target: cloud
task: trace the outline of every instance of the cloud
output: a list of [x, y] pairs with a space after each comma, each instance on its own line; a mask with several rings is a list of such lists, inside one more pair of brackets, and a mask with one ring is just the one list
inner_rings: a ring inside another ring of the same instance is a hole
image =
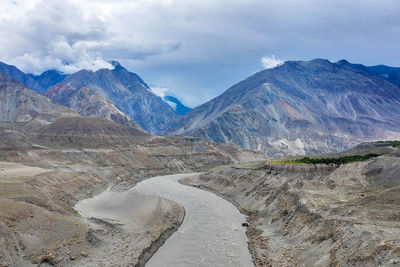
[[108, 34], [100, 18], [84, 12], [81, 8], [72, 2], [66, 1], [60, 9], [60, 2], [48, 0], [44, 0], [36, 3], [32, 8], [27, 10], [23, 13], [17, 13], [15, 17], [4, 17], [0, 22], [0, 33], [4, 36], [7, 41], [0, 45], [0, 48], [3, 52], [0, 57], [8, 63], [16, 65], [26, 72], [39, 73], [48, 69], [57, 69], [66, 73], [70, 73], [75, 72], [83, 68], [88, 69], [95, 70], [99, 68], [111, 68], [110, 64], [103, 60], [101, 55], [91, 50], [91, 46], [95, 43], [101, 42], [107, 39]]
[[285, 62], [282, 60], [278, 59], [273, 55], [269, 56], [265, 56], [261, 58], [261, 62], [264, 69], [269, 69], [274, 68], [283, 64]]
[[44, 71], [50, 69], [56, 69], [65, 73], [73, 73], [82, 69], [95, 70], [102, 68], [113, 68], [113, 66], [98, 56], [95, 56], [88, 53], [86, 45], [81, 43], [77, 43], [70, 45], [65, 41], [58, 41], [56, 42], [49, 42], [46, 51], [40, 50], [34, 50], [28, 53], [24, 53], [22, 56], [18, 56], [8, 61], [8, 63], [15, 65], [24, 70], [35, 74], [39, 74]]
[[[275, 55], [288, 60], [326, 58], [333, 61], [345, 58], [352, 62], [372, 65], [377, 64], [399, 65], [400, 52], [397, 46], [400, 42], [400, 1], [396, 0], [288, 0], [284, 1], [236, 0], [228, 3], [224, 0], [84, 0], [0, 0], [0, 60], [15, 65], [27, 72], [38, 73], [50, 68], [73, 72], [81, 68], [95, 69], [109, 66], [106, 61], [114, 59], [141, 76], [147, 83], [168, 88], [191, 106], [195, 106], [214, 97], [255, 71], [264, 55]], [[268, 56], [261, 62], [268, 68], [274, 58]]]
[[[39, 73], [49, 69], [56, 69], [68, 73], [75, 72], [83, 68], [93, 70], [112, 67], [106, 62], [110, 59], [143, 60], [148, 56], [170, 53], [180, 48], [181, 43], [173, 39], [159, 39], [142, 32], [145, 28], [141, 22], [130, 17], [135, 13], [140, 16], [140, 6], [145, 4], [137, 0], [138, 7], [131, 1], [116, 1], [112, 3], [105, 1], [90, 1], [64, 0], [60, 1], [46, 0], [27, 2], [20, 0], [15, 2], [4, 0], [0, 0], [7, 2], [5, 6], [8, 13], [0, 11], [0, 35], [7, 41], [0, 44], [0, 59], [7, 63], [16, 65], [24, 71], [34, 73]], [[147, 13], [150, 10], [143, 10]]]
[[151, 91], [156, 95], [160, 97], [175, 110], [176, 110], [177, 104], [173, 102], [169, 101], [164, 98], [166, 96], [172, 96], [176, 97], [175, 94], [174, 94], [167, 89], [169, 88], [161, 87], [150, 87]]
[[167, 95], [169, 94], [165, 94], [168, 92], [168, 88], [158, 87], [151, 87], [151, 91], [156, 95], [162, 98], [163, 98]]

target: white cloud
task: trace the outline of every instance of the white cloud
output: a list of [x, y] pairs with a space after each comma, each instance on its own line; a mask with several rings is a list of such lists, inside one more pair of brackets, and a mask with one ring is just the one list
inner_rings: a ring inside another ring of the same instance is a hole
[[180, 47], [180, 42], [172, 39], [159, 36], [160, 31], [154, 31], [153, 27], [157, 27], [157, 23], [162, 24], [162, 18], [154, 19], [151, 23], [146, 22], [151, 14], [149, 8], [157, 7], [157, 3], [152, 1], [94, 1], [62, 0], [58, 1], [48, 0], [33, 1], [29, 3], [24, 0], [11, 1], [7, 0], [0, 0], [0, 6], [4, 7], [0, 12], [0, 36], [6, 41], [0, 43], [0, 60], [16, 65], [24, 71], [32, 73], [39, 73], [48, 69], [57, 69], [67, 73], [71, 73], [83, 68], [93, 70], [112, 67], [106, 62], [111, 59], [142, 60], [147, 57], [154, 55], [172, 52]]
[[177, 104], [173, 102], [169, 101], [163, 98], [166, 96], [174, 96], [174, 94], [167, 89], [169, 88], [161, 87], [150, 87], [151, 91], [156, 95], [160, 97], [175, 110], [176, 110]]
[[168, 92], [168, 88], [158, 87], [151, 87], [151, 91], [156, 95], [162, 98], [162, 99], [167, 95], [169, 94], [165, 94]]
[[269, 69], [274, 68], [283, 64], [285, 62], [282, 60], [278, 59], [273, 55], [269, 56], [265, 56], [261, 58], [261, 62], [262, 66], [266, 69]]

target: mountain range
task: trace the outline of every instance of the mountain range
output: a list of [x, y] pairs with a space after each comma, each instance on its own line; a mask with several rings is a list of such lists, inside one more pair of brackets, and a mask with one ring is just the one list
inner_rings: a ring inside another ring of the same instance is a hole
[[[2, 82], [1, 105], [4, 114], [2, 120], [27, 121], [35, 119], [42, 121], [52, 121], [62, 113], [75, 112], [79, 115], [103, 118], [134, 128], [139, 127], [151, 134], [158, 135], [185, 135], [201, 137], [214, 142], [233, 143], [242, 147], [259, 149], [269, 156], [278, 157], [293, 154], [301, 154], [338, 152], [364, 141], [400, 137], [400, 69], [382, 65], [369, 67], [358, 64], [352, 64], [344, 60], [333, 63], [322, 58], [309, 61], [287, 61], [283, 65], [270, 69], [263, 70], [236, 84], [219, 96], [191, 110], [173, 96], [158, 97], [137, 74], [130, 72], [117, 62], [112, 60], [113, 69], [101, 69], [96, 71], [82, 70], [69, 75], [53, 70], [47, 71], [40, 75], [25, 74], [16, 67], [0, 62], [0, 78]], [[18, 101], [19, 111], [9, 110], [10, 101]], [[30, 96], [34, 101], [28, 102], [26, 95]], [[58, 114], [50, 116], [51, 110]], [[11, 98], [14, 94], [19, 98]]]
[[86, 116], [91, 116], [109, 119], [118, 123], [136, 127], [136, 124], [146, 131], [152, 134], [159, 134], [161, 130], [165, 128], [168, 122], [180, 114], [190, 110], [185, 106], [175, 97], [166, 99], [161, 98], [153, 93], [147, 84], [136, 74], [129, 72], [116, 61], [111, 61], [114, 69], [101, 69], [95, 72], [86, 70], [82, 70], [71, 75], [67, 75], [55, 70], [49, 70], [39, 75], [25, 74], [14, 66], [8, 65], [4, 63], [0, 63], [0, 72], [20, 82], [34, 91], [45, 96], [55, 102], [72, 109], [81, 115]]
[[292, 154], [324, 153], [341, 151], [363, 141], [398, 137], [400, 132], [400, 88], [398, 83], [399, 69], [384, 66], [370, 67], [348, 63], [345, 59], [335, 63], [322, 59], [317, 59], [310, 61], [287, 61], [283, 65], [259, 72], [233, 86], [219, 96], [172, 121], [166, 134], [201, 136], [211, 141], [233, 143], [246, 148], [256, 148], [271, 156], [277, 157]]
[[[45, 91], [43, 95], [58, 103], [63, 104], [70, 103], [70, 99], [77, 90], [85, 87], [100, 93], [114, 104], [116, 108], [125, 114], [144, 130], [152, 134], [158, 134], [160, 130], [165, 128], [169, 120], [177, 116], [176, 112], [166, 103], [159, 97], [152, 93], [148, 85], [136, 74], [129, 72], [117, 62], [113, 61], [114, 69], [101, 69], [95, 72], [86, 70], [82, 70], [69, 76], [61, 82]], [[93, 110], [98, 108], [94, 106]]]

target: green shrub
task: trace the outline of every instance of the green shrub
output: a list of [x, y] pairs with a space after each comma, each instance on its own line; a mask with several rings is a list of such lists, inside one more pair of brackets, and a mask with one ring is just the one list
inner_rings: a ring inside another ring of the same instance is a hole
[[377, 142], [377, 145], [380, 146], [386, 146], [399, 147], [400, 145], [400, 141], [381, 141]]
[[359, 162], [367, 160], [371, 158], [381, 156], [378, 154], [367, 154], [365, 155], [359, 155], [347, 156], [335, 158], [314, 158], [304, 157], [299, 159], [289, 160], [282, 161], [285, 163], [298, 163], [317, 164], [332, 164], [330, 163], [337, 164], [343, 164], [355, 162]]

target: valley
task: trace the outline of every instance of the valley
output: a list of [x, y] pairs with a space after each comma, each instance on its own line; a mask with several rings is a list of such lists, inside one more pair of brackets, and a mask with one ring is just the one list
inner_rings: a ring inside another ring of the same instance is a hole
[[[148, 209], [144, 210], [144, 218], [151, 218], [150, 228], [146, 231], [138, 229], [133, 232], [125, 232], [124, 228], [118, 223], [94, 219], [83, 220], [74, 208], [79, 201], [96, 195], [110, 187], [121, 192], [134, 186], [143, 179], [159, 175], [205, 171], [210, 167], [242, 161], [247, 158], [259, 159], [263, 158], [261, 153], [250, 150], [246, 151], [227, 144], [213, 144], [198, 138], [180, 137], [171, 138], [151, 136], [127, 126], [120, 125], [104, 119], [80, 117], [65, 117], [41, 128], [35, 132], [25, 132], [25, 123], [3, 124], [1, 128], [0, 175], [0, 266], [30, 266], [39, 264], [70, 265], [90, 264], [91, 260], [104, 249], [112, 248], [110, 254], [102, 254], [106, 265], [116, 259], [124, 260], [123, 264], [143, 266], [144, 262], [153, 254], [160, 242], [172, 234], [180, 223], [183, 215], [181, 207], [168, 200], [157, 201], [150, 197]], [[147, 201], [141, 198], [138, 206]], [[118, 248], [120, 254], [112, 252]], [[129, 246], [133, 242], [137, 247]]]
[[[191, 110], [181, 105], [180, 115], [167, 102], [153, 94], [149, 86], [137, 75], [128, 71], [117, 62], [113, 62], [114, 69], [83, 70], [71, 75], [49, 72], [34, 76], [25, 74], [12, 66], [0, 65], [4, 72], [0, 77], [0, 229], [0, 266], [191, 266], [400, 266], [399, 190], [400, 186], [399, 129], [399, 90], [394, 69], [366, 67], [341, 61], [335, 63], [317, 59], [310, 61], [293, 61], [258, 73], [234, 86], [220, 96]], [[179, 99], [172, 99], [177, 106]]]

